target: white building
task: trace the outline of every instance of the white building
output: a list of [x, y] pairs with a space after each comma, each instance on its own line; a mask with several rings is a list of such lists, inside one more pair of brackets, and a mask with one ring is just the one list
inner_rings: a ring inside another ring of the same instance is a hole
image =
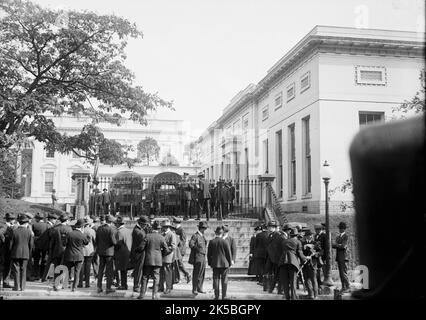
[[[392, 109], [414, 96], [420, 86], [419, 75], [424, 66], [425, 35], [413, 32], [316, 26], [283, 57], [269, 69], [266, 76], [256, 85], [250, 85], [239, 93], [224, 110], [222, 115], [201, 136], [202, 169], [210, 179], [253, 179], [266, 172], [275, 175], [274, 189], [286, 212], [323, 212], [325, 190], [320, 174], [321, 167], [325, 160], [332, 166], [334, 174], [330, 184], [331, 189], [341, 186], [351, 175], [348, 150], [353, 137], [362, 126], [377, 121], [384, 121], [393, 118]], [[352, 194], [337, 191], [331, 195], [330, 211], [340, 211], [341, 202], [352, 201]]]
[[[125, 165], [99, 165], [98, 178], [109, 178], [120, 171], [131, 170], [140, 174], [145, 177], [151, 177], [161, 172], [170, 171], [181, 174], [187, 172], [195, 176], [199, 169], [189, 164], [189, 159], [184, 152], [184, 146], [190, 141], [187, 124], [182, 120], [166, 120], [149, 118], [147, 127], [131, 121], [128, 121], [120, 126], [107, 123], [98, 124], [107, 139], [113, 139], [124, 145], [130, 145], [134, 146], [134, 152], [129, 154], [129, 157], [136, 157], [137, 143], [147, 137], [152, 137], [157, 141], [160, 147], [160, 154], [158, 161], [154, 161], [147, 165], [138, 164], [130, 169]], [[44, 150], [44, 144], [35, 140], [34, 148], [24, 150], [23, 157], [27, 163], [22, 165], [22, 176], [25, 187], [25, 196], [23, 200], [39, 203], [51, 203], [51, 189], [55, 189], [59, 204], [69, 203], [74, 204], [76, 191], [75, 182], [71, 178], [74, 171], [86, 168], [93, 172], [93, 167], [77, 156], [70, 154], [50, 153]], [[88, 123], [89, 119], [64, 116], [60, 118], [52, 118], [59, 131], [71, 135], [79, 133], [84, 125]], [[159, 166], [159, 163], [168, 153], [172, 154], [177, 160], [180, 166], [174, 167]]]

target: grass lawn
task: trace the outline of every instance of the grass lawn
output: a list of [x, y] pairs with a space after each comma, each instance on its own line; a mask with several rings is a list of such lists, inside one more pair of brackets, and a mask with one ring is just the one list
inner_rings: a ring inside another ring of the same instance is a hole
[[0, 220], [3, 220], [5, 213], [10, 212], [16, 215], [20, 213], [29, 212], [33, 214], [39, 212], [43, 212], [46, 216], [48, 212], [53, 212], [59, 214], [64, 211], [47, 206], [20, 200], [5, 198], [0, 198]]

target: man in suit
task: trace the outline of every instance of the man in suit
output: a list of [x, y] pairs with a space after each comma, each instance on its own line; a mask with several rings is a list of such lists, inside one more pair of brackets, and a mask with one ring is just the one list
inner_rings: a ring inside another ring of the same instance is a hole
[[215, 296], [215, 300], [218, 300], [220, 295], [220, 281], [222, 286], [222, 300], [226, 299], [227, 286], [228, 282], [228, 272], [233, 263], [231, 250], [229, 244], [230, 243], [223, 238], [223, 229], [219, 225], [215, 231], [215, 238], [209, 242], [208, 247], [207, 254], [207, 258], [209, 266], [213, 268], [213, 285]]
[[53, 213], [49, 213], [47, 217], [47, 230], [42, 234], [38, 240], [38, 245], [42, 250], [46, 250], [47, 252], [47, 260], [44, 269], [44, 271], [40, 273], [42, 275], [41, 280], [41, 282], [45, 282], [47, 278], [50, 268], [50, 267], [53, 262], [52, 257], [51, 245], [52, 241], [52, 236], [53, 228], [56, 224], [58, 217], [57, 215]]
[[297, 273], [300, 267], [299, 259], [304, 263], [308, 258], [303, 255], [301, 242], [298, 239], [298, 232], [296, 228], [295, 228], [290, 231], [290, 238], [282, 241], [282, 254], [279, 262], [280, 274], [280, 281], [282, 281], [282, 285], [284, 293], [284, 297], [288, 300], [293, 300], [298, 299], [296, 291], [297, 281]]
[[347, 226], [345, 222], [340, 222], [338, 226], [340, 234], [337, 237], [332, 247], [336, 249], [336, 261], [338, 266], [340, 279], [341, 279], [342, 286], [341, 291], [344, 292], [349, 292], [350, 288], [349, 281], [347, 273], [348, 265], [347, 267], [348, 259], [348, 244], [349, 238], [346, 232]]
[[207, 293], [203, 289], [203, 285], [205, 276], [206, 256], [207, 245], [207, 241], [204, 235], [205, 230], [208, 228], [207, 222], [201, 221], [198, 226], [198, 230], [191, 238], [189, 242], [189, 246], [191, 249], [191, 251], [188, 262], [193, 265], [192, 286], [192, 292], [195, 296], [199, 293]]
[[306, 262], [302, 269], [303, 274], [308, 292], [308, 299], [317, 299], [318, 293], [318, 286], [316, 274], [317, 274], [318, 262], [320, 251], [318, 244], [314, 240], [311, 230], [306, 230], [304, 238], [302, 241], [302, 250], [303, 254], [307, 257], [311, 256], [311, 259]]
[[[92, 262], [92, 266], [94, 274], [95, 279], [97, 279], [98, 272], [99, 268], [99, 257], [96, 251], [96, 243], [95, 241], [94, 250], [95, 250], [93, 255]], [[105, 222], [105, 216], [103, 215], [99, 217], [97, 216], [93, 216], [93, 223], [92, 228], [95, 232], [95, 238], [96, 236], [96, 232], [100, 225], [104, 224]], [[101, 219], [101, 218], [103, 218], [102, 222]]]
[[229, 202], [229, 210], [232, 214], [234, 211], [234, 205], [235, 195], [236, 190], [235, 189], [235, 185], [234, 187], [231, 181], [228, 183], [229, 193], [229, 197], [230, 195]]
[[234, 265], [236, 260], [237, 252], [237, 247], [235, 239], [229, 235], [229, 226], [226, 224], [222, 226], [223, 232], [223, 239], [228, 242], [231, 251], [232, 265]]
[[[160, 270], [160, 279], [159, 292], [164, 292], [164, 294], [168, 294], [171, 292], [173, 284], [173, 264], [175, 253], [176, 248], [177, 250], [177, 244], [176, 235], [171, 230], [171, 223], [167, 220], [162, 223], [161, 227], [163, 236], [167, 245], [169, 253], [162, 256], [162, 266]], [[164, 281], [166, 285], [166, 287], [164, 291]]]
[[26, 286], [26, 279], [27, 265], [33, 245], [33, 235], [32, 231], [28, 228], [29, 221], [28, 217], [22, 214], [18, 216], [18, 226], [13, 231], [12, 237], [10, 243], [10, 248], [12, 264], [12, 271], [14, 278], [14, 291], [24, 291]]
[[83, 288], [83, 279], [85, 282], [85, 287], [90, 289], [90, 275], [91, 267], [93, 260], [95, 244], [96, 234], [92, 228], [93, 220], [89, 216], [85, 216], [84, 221], [83, 233], [88, 239], [88, 244], [85, 245], [83, 249], [83, 257], [84, 255], [83, 265], [81, 269], [79, 281], [78, 288]]
[[113, 280], [114, 273], [113, 269], [114, 247], [117, 243], [116, 235], [114, 229], [112, 225], [114, 221], [114, 217], [111, 215], [107, 215], [104, 217], [105, 223], [100, 226], [99, 227], [96, 232], [96, 251], [99, 257], [99, 268], [97, 280], [97, 292], [99, 293], [103, 292], [102, 286], [102, 282], [105, 271], [106, 277], [106, 294], [116, 291], [111, 288]]
[[267, 253], [267, 245], [269, 233], [265, 224], [261, 226], [262, 231], [256, 235], [256, 239], [255, 241], [253, 257], [257, 272], [258, 272], [258, 277], [260, 280], [259, 284], [264, 285], [264, 292], [267, 289], [265, 283], [266, 279], [263, 279], [264, 269], [266, 261]]
[[109, 210], [110, 202], [111, 202], [110, 195], [107, 189], [105, 189], [107, 188], [103, 189], [102, 198], [102, 203], [103, 211], [104, 215], [105, 215], [109, 214]]
[[[51, 243], [50, 241], [51, 250], [50, 250], [52, 258], [52, 262], [54, 266], [54, 271], [57, 266], [63, 264], [64, 260], [64, 255], [66, 244], [67, 235], [72, 232], [72, 228], [68, 224], [69, 219], [68, 214], [64, 213], [59, 216], [60, 223], [56, 225], [52, 228], [51, 235]], [[54, 282], [53, 290], [57, 291], [56, 283]], [[54, 280], [56, 280], [57, 275], [55, 272], [54, 276]]]
[[210, 199], [211, 197], [209, 187], [209, 183], [208, 181], [204, 179], [204, 173], [200, 172], [198, 175], [199, 180], [199, 184], [201, 191], [202, 195], [201, 208], [206, 211], [206, 220], [209, 221], [211, 208], [210, 207]]
[[156, 220], [151, 227], [153, 232], [146, 235], [142, 242], [141, 248], [145, 253], [144, 265], [143, 270], [142, 282], [140, 294], [137, 299], [143, 299], [146, 293], [148, 282], [149, 277], [154, 278], [152, 299], [159, 299], [157, 294], [158, 290], [160, 267], [161, 269], [163, 262], [162, 255], [166, 255], [170, 253], [169, 249], [163, 236], [159, 233], [161, 226]]
[[191, 191], [192, 190], [191, 186], [189, 182], [189, 174], [184, 172], [183, 176], [182, 187], [184, 198], [184, 220], [188, 220], [192, 216], [191, 209], [192, 196]]
[[127, 279], [127, 272], [129, 264], [130, 255], [130, 251], [132, 247], [132, 231], [125, 227], [123, 219], [120, 215], [116, 220], [115, 224], [117, 228], [117, 242], [114, 253], [115, 257], [115, 263], [116, 271], [119, 275], [120, 284], [117, 290], [128, 290]]
[[69, 273], [71, 278], [71, 271], [74, 270], [74, 274], [72, 276], [74, 280], [72, 284], [71, 292], [74, 292], [76, 287], [79, 282], [80, 274], [84, 259], [84, 247], [88, 244], [90, 240], [90, 236], [84, 234], [83, 230], [85, 222], [84, 219], [78, 219], [74, 225], [74, 230], [67, 234], [65, 251], [64, 254], [64, 261]]
[[141, 216], [138, 220], [132, 232], [132, 244], [130, 254], [130, 265], [134, 268], [133, 275], [134, 280], [133, 289], [134, 292], [139, 292], [142, 278], [145, 255], [145, 252], [142, 247], [143, 241], [150, 230], [146, 230], [149, 225], [149, 220], [147, 216]]
[[3, 283], [3, 288], [12, 288], [9, 282], [10, 281], [10, 277], [12, 266], [11, 253], [10, 248], [10, 244], [13, 234], [13, 230], [17, 227], [16, 222], [16, 216], [12, 213], [6, 213], [5, 216], [6, 223], [5, 224], [4, 238], [3, 261], [4, 265], [3, 270], [3, 275], [2, 279]]
[[180, 273], [181, 271], [184, 275], [188, 284], [191, 280], [191, 276], [185, 268], [183, 262], [183, 258], [186, 252], [186, 234], [184, 230], [181, 225], [182, 221], [182, 219], [175, 217], [173, 219], [174, 229], [175, 227], [175, 233], [177, 237], [177, 251], [176, 264], [176, 271], [175, 273], [177, 282], [181, 281], [180, 280]]
[[320, 295], [321, 293], [321, 287], [322, 283], [321, 274], [321, 269], [324, 267], [326, 259], [325, 254], [326, 243], [326, 239], [325, 224], [321, 223], [323, 224], [316, 224], [314, 227], [315, 230], [314, 241], [319, 249], [318, 260], [317, 270], [316, 275], [318, 285], [318, 289]]
[[278, 223], [275, 221], [269, 221], [268, 226], [269, 236], [268, 234], [267, 253], [267, 257], [265, 266], [264, 277], [266, 278], [267, 292], [272, 293], [277, 283], [278, 285], [278, 294], [282, 294], [282, 284], [279, 280], [279, 269], [278, 265], [282, 252], [282, 248], [281, 246], [282, 242], [286, 237], [283, 232], [280, 231]]
[[48, 228], [48, 224], [44, 220], [44, 214], [38, 213], [34, 216], [35, 222], [32, 223], [32, 230], [34, 234], [34, 240], [33, 261], [34, 259], [33, 266], [34, 275], [35, 280], [39, 280], [44, 272], [46, 261], [47, 250], [41, 247], [39, 240], [42, 235]]

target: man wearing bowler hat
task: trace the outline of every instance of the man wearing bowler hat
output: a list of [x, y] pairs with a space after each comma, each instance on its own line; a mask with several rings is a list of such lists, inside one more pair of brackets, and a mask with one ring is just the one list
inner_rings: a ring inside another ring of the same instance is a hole
[[132, 244], [130, 254], [130, 265], [133, 269], [133, 292], [139, 292], [141, 283], [145, 256], [145, 251], [143, 247], [143, 241], [147, 235], [151, 230], [149, 218], [146, 216], [141, 216], [137, 221], [137, 223], [133, 229], [132, 234]]
[[[164, 294], [168, 294], [171, 292], [173, 284], [173, 264], [175, 253], [176, 248], [177, 250], [177, 244], [176, 235], [171, 230], [172, 226], [168, 220], [166, 220], [161, 224], [162, 234], [167, 245], [169, 253], [167, 254], [163, 254], [162, 259], [163, 263], [160, 272], [160, 279], [159, 292], [164, 292]], [[166, 287], [164, 291], [164, 283], [165, 281]]]
[[115, 224], [117, 228], [117, 242], [114, 253], [115, 257], [115, 262], [116, 274], [118, 277], [118, 283], [120, 284], [117, 290], [128, 290], [127, 279], [127, 272], [129, 264], [130, 255], [130, 251], [132, 246], [132, 231], [124, 226], [125, 223], [122, 217], [118, 216], [116, 219]]
[[142, 241], [141, 250], [145, 251], [145, 254], [143, 270], [142, 283], [138, 299], [143, 299], [147, 290], [148, 280], [151, 276], [154, 280], [153, 286], [153, 290], [152, 299], [158, 299], [158, 294], [157, 296], [158, 289], [160, 269], [163, 264], [162, 256], [170, 253], [170, 251], [163, 236], [159, 232], [161, 228], [160, 224], [156, 220], [152, 226], [152, 233], [147, 234], [146, 236]]
[[302, 241], [302, 250], [304, 255], [312, 258], [306, 262], [302, 269], [303, 274], [308, 292], [308, 299], [317, 299], [318, 293], [317, 273], [319, 254], [320, 256], [320, 249], [317, 242], [314, 241], [314, 238], [311, 230], [306, 230], [304, 238]]
[[73, 280], [71, 291], [74, 292], [76, 287], [79, 282], [80, 274], [84, 259], [84, 248], [89, 242], [91, 240], [89, 236], [84, 234], [83, 230], [85, 223], [84, 219], [78, 219], [73, 226], [74, 230], [67, 234], [65, 251], [64, 254], [64, 261], [69, 273], [71, 278], [71, 272], [73, 269], [74, 273], [72, 276]]
[[10, 244], [13, 234], [13, 230], [17, 227], [16, 222], [16, 218], [15, 214], [11, 213], [5, 213], [6, 226], [6, 230], [4, 232], [4, 238], [3, 263], [4, 263], [2, 279], [3, 283], [3, 288], [11, 288], [10, 282], [10, 277], [12, 264], [11, 255]]
[[[51, 239], [51, 245], [52, 261], [54, 265], [54, 270], [59, 265], [63, 264], [64, 260], [64, 255], [66, 244], [67, 235], [72, 232], [72, 228], [68, 225], [69, 217], [65, 212], [59, 216], [60, 223], [56, 225], [52, 228]], [[54, 283], [53, 290], [57, 291], [56, 283]], [[56, 280], [56, 272], [53, 279]]]
[[44, 220], [44, 214], [39, 212], [34, 217], [35, 222], [32, 223], [32, 230], [34, 234], [34, 248], [32, 256], [33, 256], [33, 268], [34, 276], [35, 280], [39, 280], [43, 274], [46, 261], [47, 250], [41, 247], [39, 239], [42, 235], [48, 228], [48, 224]]
[[199, 185], [201, 190], [202, 196], [202, 202], [200, 206], [203, 211], [205, 210], [206, 212], [206, 220], [209, 221], [210, 217], [210, 210], [211, 212], [210, 205], [210, 201], [211, 197], [210, 192], [210, 186], [208, 181], [204, 179], [204, 173], [200, 172], [198, 175], [199, 181]]
[[111, 288], [113, 280], [114, 273], [113, 269], [114, 247], [117, 243], [116, 236], [116, 232], [112, 225], [114, 221], [114, 217], [111, 215], [106, 215], [104, 219], [105, 223], [101, 225], [98, 229], [96, 233], [96, 251], [99, 257], [99, 267], [97, 281], [97, 292], [99, 293], [103, 292], [102, 285], [103, 276], [105, 271], [106, 277], [106, 294], [116, 291]]
[[41, 277], [41, 282], [45, 282], [47, 278], [51, 264], [53, 263], [52, 256], [52, 242], [53, 244], [52, 237], [55, 225], [56, 225], [58, 217], [57, 215], [53, 213], [49, 213], [47, 217], [47, 230], [42, 234], [38, 240], [38, 245], [42, 250], [46, 250], [47, 252], [47, 259], [46, 263], [44, 267], [44, 271], [39, 274], [43, 275]]
[[207, 222], [201, 221], [198, 226], [198, 230], [191, 238], [189, 242], [189, 246], [191, 249], [191, 251], [188, 262], [193, 265], [192, 285], [192, 292], [195, 296], [199, 293], [207, 293], [203, 290], [203, 286], [205, 275], [206, 258], [207, 248], [207, 241], [204, 235], [205, 230], [208, 228]]
[[181, 271], [184, 275], [188, 284], [191, 280], [191, 276], [185, 268], [183, 262], [183, 258], [186, 252], [186, 238], [187, 240], [186, 234], [184, 230], [181, 225], [183, 219], [175, 217], [173, 218], [173, 222], [175, 229], [175, 233], [177, 237], [177, 250], [176, 265], [175, 276], [178, 283], [180, 280], [180, 273]]
[[320, 223], [322, 224], [316, 224], [314, 227], [315, 230], [314, 241], [319, 249], [318, 262], [317, 272], [316, 274], [319, 294], [321, 294], [321, 287], [322, 283], [321, 274], [321, 270], [326, 267], [325, 266], [326, 256], [325, 258], [326, 251], [325, 253], [326, 245], [326, 240], [325, 223]]
[[220, 295], [220, 281], [222, 286], [222, 300], [226, 299], [227, 288], [228, 280], [228, 272], [233, 263], [231, 250], [228, 242], [223, 239], [223, 227], [218, 226], [215, 231], [215, 238], [209, 242], [208, 246], [207, 255], [208, 264], [212, 267], [213, 271], [213, 285], [215, 297], [215, 300], [218, 300]]
[[10, 244], [11, 248], [12, 272], [14, 279], [14, 291], [24, 291], [26, 286], [26, 279], [27, 265], [33, 245], [33, 235], [32, 231], [28, 227], [29, 221], [28, 217], [21, 213], [18, 217], [18, 225], [13, 231], [13, 232]]
[[338, 226], [340, 234], [337, 237], [332, 247], [336, 249], [336, 261], [338, 266], [339, 274], [342, 285], [341, 292], [349, 292], [350, 288], [349, 281], [347, 273], [348, 266], [347, 265], [349, 259], [348, 248], [348, 244], [349, 238], [346, 232], [347, 226], [345, 222], [339, 222]]

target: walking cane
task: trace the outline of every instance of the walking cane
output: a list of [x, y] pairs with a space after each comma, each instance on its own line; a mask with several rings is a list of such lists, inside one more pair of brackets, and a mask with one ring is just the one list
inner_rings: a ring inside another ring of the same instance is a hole
[[[304, 263], [302, 265], [298, 270], [296, 276], [296, 280], [300, 272], [301, 275], [303, 287], [305, 292], [306, 292], [306, 287], [304, 278], [302, 270], [303, 268], [310, 259], [306, 259]], [[310, 255], [309, 258], [311, 257]]]

